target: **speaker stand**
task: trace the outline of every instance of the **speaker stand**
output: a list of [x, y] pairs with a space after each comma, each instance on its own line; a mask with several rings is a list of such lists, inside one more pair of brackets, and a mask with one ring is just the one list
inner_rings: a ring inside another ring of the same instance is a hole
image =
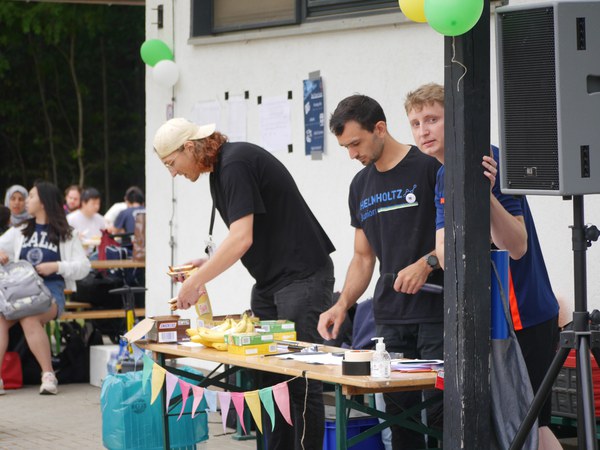
[[587, 309], [587, 294], [586, 251], [591, 244], [598, 239], [598, 229], [594, 226], [588, 226], [584, 224], [584, 208], [582, 195], [574, 195], [573, 200], [573, 213], [572, 240], [574, 259], [575, 308], [573, 314], [573, 330], [560, 332], [560, 347], [553, 361], [536, 394], [528, 412], [519, 429], [511, 445], [510, 450], [520, 450], [524, 443], [571, 349], [576, 349], [577, 402], [578, 450], [597, 450], [596, 430], [590, 352], [594, 355], [595, 362], [600, 368], [600, 331], [590, 331], [590, 315]]

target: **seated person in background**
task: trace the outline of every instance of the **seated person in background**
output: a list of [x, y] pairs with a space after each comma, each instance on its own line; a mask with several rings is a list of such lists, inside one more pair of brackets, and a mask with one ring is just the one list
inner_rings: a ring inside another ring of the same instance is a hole
[[5, 196], [4, 205], [9, 208], [11, 213], [10, 223], [11, 227], [17, 225], [31, 217], [26, 210], [25, 204], [28, 194], [26, 189], [20, 185], [12, 185], [7, 191]]
[[81, 196], [82, 190], [80, 186], [76, 185], [71, 185], [65, 189], [65, 203], [63, 207], [65, 214], [68, 214], [75, 211], [80, 208], [81, 204]]
[[[0, 314], [0, 361], [3, 360], [8, 345], [9, 329], [18, 322], [21, 324], [28, 346], [41, 367], [42, 371], [40, 394], [57, 394], [57, 381], [52, 366], [50, 344], [44, 327], [46, 323], [60, 316], [65, 306], [64, 289], [76, 290], [75, 280], [84, 278], [90, 270], [90, 262], [86, 257], [80, 241], [66, 221], [62, 208], [62, 195], [57, 187], [48, 182], [39, 182], [31, 189], [27, 202], [27, 211], [34, 217], [25, 222], [19, 227], [12, 227], [0, 237], [0, 264], [4, 265], [10, 261], [26, 260], [32, 264], [52, 294], [53, 302], [49, 309], [45, 312], [15, 320], [7, 320]], [[0, 394], [4, 394], [3, 383], [0, 379]]]
[[109, 228], [108, 229], [110, 233], [134, 233], [135, 229], [135, 217], [138, 211], [144, 211], [144, 202], [145, 200], [143, 192], [138, 186], [133, 186], [127, 189], [125, 196], [126, 209], [120, 212], [114, 222], [114, 226]]
[[106, 229], [111, 233], [114, 233], [114, 223], [119, 213], [123, 211], [127, 208], [127, 204], [123, 201], [121, 202], [116, 202], [105, 212], [104, 217]]
[[10, 228], [10, 220], [11, 216], [10, 209], [4, 205], [0, 205], [0, 235], [1, 235]]
[[[88, 188], [83, 191], [81, 198], [81, 208], [67, 215], [67, 221], [75, 230], [84, 245], [93, 243], [98, 244], [102, 233], [101, 230], [105, 229], [105, 225], [104, 218], [98, 212], [100, 209], [100, 194], [98, 190], [94, 188]], [[87, 253], [91, 253], [90, 249]]]

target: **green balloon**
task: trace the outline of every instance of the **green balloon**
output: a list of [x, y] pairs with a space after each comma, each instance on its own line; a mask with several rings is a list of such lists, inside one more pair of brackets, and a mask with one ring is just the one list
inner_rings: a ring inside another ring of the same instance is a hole
[[168, 47], [166, 43], [159, 39], [153, 39], [145, 41], [141, 46], [140, 52], [142, 60], [147, 64], [152, 67], [159, 62], [163, 60], [173, 60], [173, 54], [169, 47]]
[[483, 9], [483, 0], [425, 0], [424, 7], [425, 15], [430, 26], [438, 32], [446, 36], [457, 36], [465, 33], [475, 26], [481, 16]]

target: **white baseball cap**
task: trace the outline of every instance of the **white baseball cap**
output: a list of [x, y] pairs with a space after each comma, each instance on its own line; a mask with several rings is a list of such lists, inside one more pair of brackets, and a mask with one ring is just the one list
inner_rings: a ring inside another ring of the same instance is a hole
[[155, 135], [153, 145], [156, 152], [160, 158], [164, 158], [178, 149], [187, 141], [206, 138], [214, 133], [216, 124], [209, 124], [200, 126], [183, 118], [173, 118], [164, 123], [158, 130]]

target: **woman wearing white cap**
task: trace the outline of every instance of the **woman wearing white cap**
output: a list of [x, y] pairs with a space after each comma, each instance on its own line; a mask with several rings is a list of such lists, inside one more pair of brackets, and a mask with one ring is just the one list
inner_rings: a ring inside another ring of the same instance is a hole
[[[224, 135], [215, 130], [215, 125], [199, 126], [181, 118], [168, 120], [157, 132], [154, 139], [154, 150], [173, 176], [181, 175], [194, 182], [204, 173], [210, 173], [211, 195], [215, 206], [230, 231], [209, 261], [201, 259], [192, 262], [199, 269], [183, 283], [178, 296], [178, 307], [186, 309], [197, 302], [200, 288], [240, 260], [256, 281], [251, 294], [251, 309], [261, 319], [287, 319], [295, 322], [298, 340], [319, 343], [323, 341], [317, 330], [319, 315], [331, 306], [333, 286], [333, 265], [329, 255], [335, 248], [305, 202], [289, 172], [280, 161], [264, 149], [246, 142], [229, 143]], [[275, 420], [275, 431], [265, 430], [269, 448], [300, 448], [300, 440], [306, 449], [321, 449], [324, 432], [324, 413], [321, 383], [310, 381], [306, 406], [304, 401], [305, 380], [289, 382], [293, 428], [283, 420]], [[266, 386], [282, 380], [266, 379]], [[306, 408], [304, 421], [302, 415]]]

